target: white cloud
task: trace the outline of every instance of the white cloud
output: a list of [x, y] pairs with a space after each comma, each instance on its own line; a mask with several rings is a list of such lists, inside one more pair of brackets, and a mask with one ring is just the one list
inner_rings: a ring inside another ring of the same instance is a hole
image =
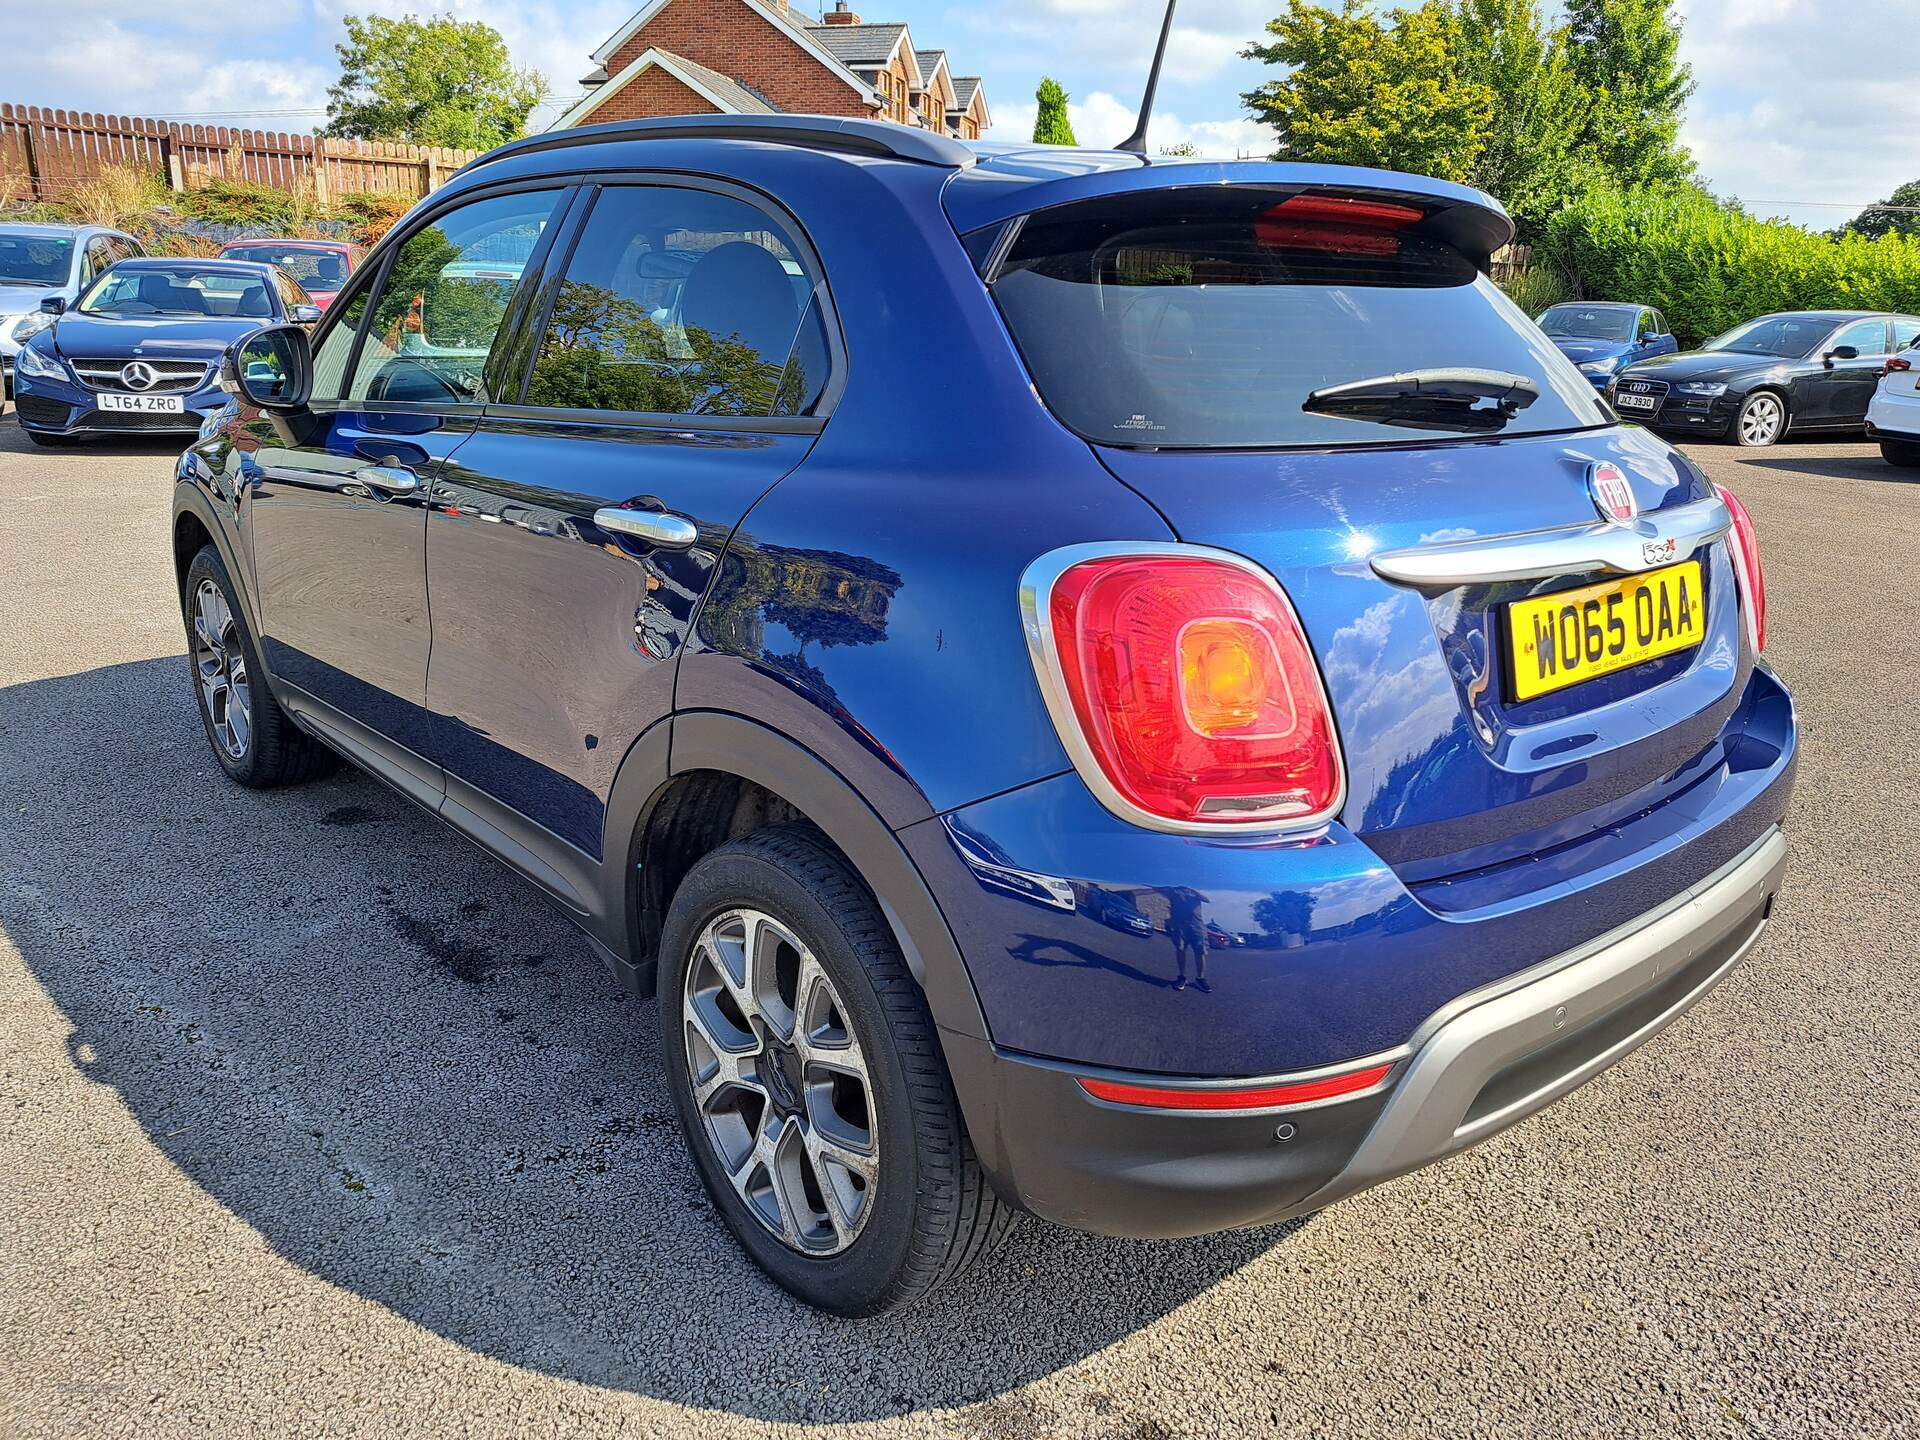
[[1741, 0], [1682, 0], [1687, 17], [1681, 56], [1692, 65], [1698, 84], [1681, 134], [1715, 193], [1736, 197], [1758, 214], [1779, 214], [1815, 228], [1833, 228], [1909, 179], [1920, 178], [1920, 155], [1913, 146], [1912, 79], [1920, 70], [1920, 31], [1905, 0]]

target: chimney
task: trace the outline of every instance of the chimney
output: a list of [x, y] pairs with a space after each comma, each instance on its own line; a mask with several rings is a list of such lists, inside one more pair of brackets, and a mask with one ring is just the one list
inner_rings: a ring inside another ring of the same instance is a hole
[[834, 9], [822, 15], [822, 23], [828, 25], [849, 25], [856, 26], [861, 23], [861, 18], [857, 13], [851, 12], [846, 0], [837, 0]]

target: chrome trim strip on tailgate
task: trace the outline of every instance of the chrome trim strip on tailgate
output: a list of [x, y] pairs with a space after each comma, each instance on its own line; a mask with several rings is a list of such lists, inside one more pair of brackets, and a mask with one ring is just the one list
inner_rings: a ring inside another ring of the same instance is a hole
[[1644, 514], [1629, 525], [1602, 522], [1387, 551], [1372, 556], [1371, 566], [1380, 577], [1422, 588], [1437, 589], [1603, 572], [1632, 574], [1678, 563], [1725, 534], [1732, 524], [1729, 510], [1717, 496]]

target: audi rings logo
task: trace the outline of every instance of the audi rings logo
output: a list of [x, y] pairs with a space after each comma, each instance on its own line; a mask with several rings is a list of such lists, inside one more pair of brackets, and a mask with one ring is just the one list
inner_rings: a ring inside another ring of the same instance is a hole
[[120, 373], [120, 379], [129, 390], [144, 391], [153, 387], [158, 381], [160, 377], [157, 371], [150, 365], [142, 361], [135, 361], [124, 366]]

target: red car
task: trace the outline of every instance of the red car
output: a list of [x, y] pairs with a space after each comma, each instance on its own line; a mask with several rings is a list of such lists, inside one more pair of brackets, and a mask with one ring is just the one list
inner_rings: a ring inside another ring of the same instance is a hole
[[287, 271], [305, 290], [315, 304], [324, 311], [365, 257], [366, 248], [349, 242], [318, 239], [269, 239], [237, 239], [222, 246], [221, 257], [275, 265]]

